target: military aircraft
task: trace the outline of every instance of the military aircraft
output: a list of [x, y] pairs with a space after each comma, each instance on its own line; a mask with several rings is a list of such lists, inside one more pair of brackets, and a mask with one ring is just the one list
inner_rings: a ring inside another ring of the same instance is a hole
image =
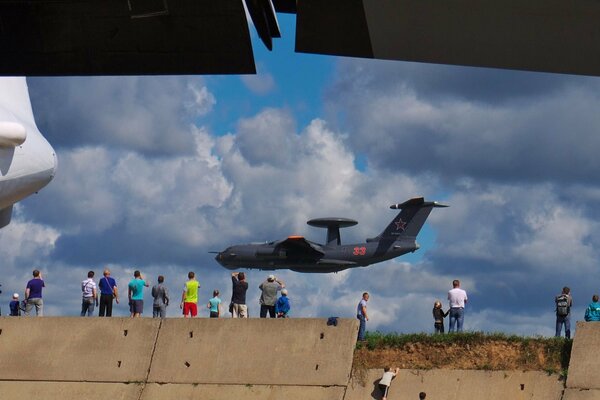
[[307, 222], [311, 226], [327, 228], [327, 241], [324, 245], [309, 241], [301, 236], [290, 236], [283, 240], [261, 243], [234, 245], [217, 254], [215, 258], [217, 262], [227, 269], [247, 268], [264, 270], [289, 269], [299, 272], [318, 272], [323, 273], [336, 272], [355, 267], [362, 267], [394, 258], [420, 249], [415, 239], [433, 208], [447, 206], [439, 203], [426, 201], [420, 197], [408, 200], [400, 204], [393, 204], [389, 208], [401, 210], [380, 235], [367, 239], [365, 243], [349, 244], [341, 244], [340, 228], [356, 225], [357, 221], [345, 218], [323, 218], [313, 219]]
[[53, 179], [57, 164], [56, 154], [51, 146], [42, 135], [36, 126], [30, 102], [28, 90], [25, 78], [5, 78], [0, 78], [0, 228], [9, 224], [12, 214], [13, 204], [26, 197], [38, 191], [49, 183]]

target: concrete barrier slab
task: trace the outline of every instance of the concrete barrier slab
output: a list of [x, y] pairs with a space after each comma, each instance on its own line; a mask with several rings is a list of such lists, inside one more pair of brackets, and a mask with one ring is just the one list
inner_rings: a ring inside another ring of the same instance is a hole
[[600, 390], [590, 389], [566, 389], [562, 400], [600, 400]]
[[295, 386], [251, 385], [202, 385], [180, 384], [147, 384], [140, 400], [170, 400], [193, 399], [211, 400], [234, 399], [252, 400], [283, 399], [322, 400], [343, 400], [345, 387]]
[[83, 400], [138, 400], [142, 389], [142, 384], [104, 383], [51, 382], [32, 382], [0, 381], [0, 397], [3, 399], [29, 399], [52, 400]]
[[[402, 370], [392, 383], [387, 399], [392, 400], [417, 399], [420, 391], [427, 393], [427, 398], [453, 400], [510, 400], [560, 400], [563, 392], [563, 385], [558, 376], [540, 372], [496, 371], [438, 370]], [[366, 385], [362, 386], [355, 374], [348, 387], [345, 400], [381, 399], [381, 394], [378, 388], [378, 383], [384, 370], [367, 370], [363, 381]]]
[[150, 367], [151, 358], [158, 332], [160, 320], [121, 318], [46, 318], [6, 317], [0, 319], [0, 380], [57, 381], [88, 382], [138, 382], [145, 381]]
[[600, 323], [596, 322], [590, 322], [578, 321], [572, 348], [568, 372], [567, 387], [572, 388], [600, 389], [600, 380], [597, 373], [600, 368], [600, 358], [595, 351], [600, 345]]
[[171, 319], [163, 320], [149, 377], [149, 382], [167, 383], [235, 384], [242, 383], [256, 385], [346, 385], [350, 374], [358, 326], [357, 319], [340, 319], [337, 326], [327, 326], [325, 319], [290, 318], [286, 319]]

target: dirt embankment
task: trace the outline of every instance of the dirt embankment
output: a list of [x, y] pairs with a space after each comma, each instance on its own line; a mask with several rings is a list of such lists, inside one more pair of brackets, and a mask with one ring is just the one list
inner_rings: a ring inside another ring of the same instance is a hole
[[484, 340], [464, 340], [436, 342], [426, 341], [420, 341], [408, 342], [390, 346], [385, 344], [369, 343], [357, 346], [354, 356], [354, 364], [356, 368], [382, 368], [386, 366], [397, 367], [404, 369], [447, 369], [508, 370], [560, 372], [567, 368], [570, 354], [570, 343], [560, 342], [550, 339], [525, 339], [521, 341], [496, 339]]

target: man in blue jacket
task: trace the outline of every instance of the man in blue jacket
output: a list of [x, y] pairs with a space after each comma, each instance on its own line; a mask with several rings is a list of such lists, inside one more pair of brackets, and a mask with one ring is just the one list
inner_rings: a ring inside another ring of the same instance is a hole
[[592, 298], [592, 303], [590, 303], [585, 312], [585, 321], [600, 321], [600, 309], [599, 296], [595, 294]]

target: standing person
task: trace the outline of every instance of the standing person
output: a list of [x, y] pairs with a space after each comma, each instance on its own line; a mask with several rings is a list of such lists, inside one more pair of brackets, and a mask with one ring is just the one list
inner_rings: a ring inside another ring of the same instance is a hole
[[153, 318], [166, 318], [166, 308], [169, 304], [169, 299], [168, 290], [166, 286], [164, 286], [164, 276], [160, 275], [158, 277], [158, 283], [152, 287], [151, 292], [154, 299], [153, 302]]
[[466, 291], [460, 288], [460, 280], [453, 280], [453, 288], [448, 293], [448, 297], [450, 308], [449, 313], [450, 317], [449, 326], [449, 332], [454, 332], [456, 326], [456, 332], [463, 332], [464, 314], [464, 307], [468, 300]]
[[128, 298], [130, 306], [131, 317], [140, 317], [143, 312], [143, 288], [150, 285], [144, 280], [142, 275], [140, 271], [136, 270], [134, 273], [134, 279], [131, 280], [128, 285]]
[[25, 300], [26, 302], [25, 315], [29, 316], [32, 309], [35, 305], [36, 312], [36, 316], [43, 316], [43, 308], [42, 291], [45, 286], [42, 276], [41, 272], [36, 269], [32, 271], [33, 277], [27, 284], [25, 292]]
[[12, 300], [9, 304], [10, 314], [10, 316], [21, 316], [21, 310], [19, 302], [19, 295], [18, 293], [14, 293], [12, 297]]
[[100, 317], [112, 317], [113, 298], [118, 305], [119, 303], [117, 284], [115, 279], [110, 276], [111, 272], [107, 267], [103, 272], [103, 278], [99, 280], [98, 285], [100, 291], [99, 314]]
[[434, 325], [435, 333], [444, 333], [444, 318], [448, 315], [449, 311], [443, 312], [441, 301], [436, 300], [432, 311], [434, 320]]
[[561, 294], [555, 297], [556, 311], [556, 328], [555, 337], [561, 337], [562, 326], [564, 323], [565, 331], [565, 337], [570, 339], [570, 310], [573, 304], [571, 295], [570, 294], [570, 288], [565, 286], [563, 289]]
[[209, 308], [210, 314], [210, 318], [218, 318], [220, 317], [221, 305], [221, 300], [218, 296], [220, 295], [219, 290], [214, 289], [213, 294], [213, 298], [210, 299], [207, 305], [207, 308]]
[[399, 372], [399, 368], [397, 367], [392, 371], [389, 366], [384, 368], [384, 373], [378, 384], [379, 388], [382, 393], [382, 400], [387, 400], [388, 392], [391, 385], [392, 380], [396, 377]]
[[599, 296], [595, 293], [592, 298], [592, 303], [589, 304], [585, 312], [585, 316], [584, 317], [585, 321], [600, 321], [600, 309]]
[[290, 306], [287, 289], [282, 289], [281, 292], [281, 296], [277, 301], [275, 305], [275, 311], [278, 319], [279, 318], [288, 318], [289, 316]]
[[182, 299], [181, 301], [180, 308], [183, 309], [183, 314], [185, 318], [197, 316], [197, 312], [198, 290], [200, 286], [199, 282], [195, 278], [195, 273], [191, 271], [188, 274], [188, 280], [185, 284], [182, 295]]
[[285, 288], [285, 283], [279, 280], [273, 275], [269, 275], [266, 281], [265, 281], [258, 286], [261, 291], [261, 296], [259, 300], [260, 308], [260, 318], [266, 318], [267, 312], [271, 318], [275, 318], [275, 304], [277, 300], [277, 292]]
[[365, 341], [366, 324], [365, 322], [369, 320], [367, 312], [367, 303], [370, 297], [368, 292], [364, 292], [360, 301], [357, 307], [357, 317], [360, 323], [359, 328], [358, 336], [357, 341]]
[[94, 305], [98, 305], [97, 288], [96, 284], [93, 279], [95, 274], [94, 271], [89, 271], [85, 280], [81, 282], [82, 298], [82, 302], [81, 315], [82, 317], [86, 316], [91, 317], [93, 313], [94, 309]]
[[234, 272], [231, 274], [233, 287], [232, 294], [231, 304], [232, 304], [231, 310], [232, 314], [232, 318], [247, 318], [248, 316], [246, 301], [246, 293], [248, 289], [248, 284], [246, 281], [245, 272]]

